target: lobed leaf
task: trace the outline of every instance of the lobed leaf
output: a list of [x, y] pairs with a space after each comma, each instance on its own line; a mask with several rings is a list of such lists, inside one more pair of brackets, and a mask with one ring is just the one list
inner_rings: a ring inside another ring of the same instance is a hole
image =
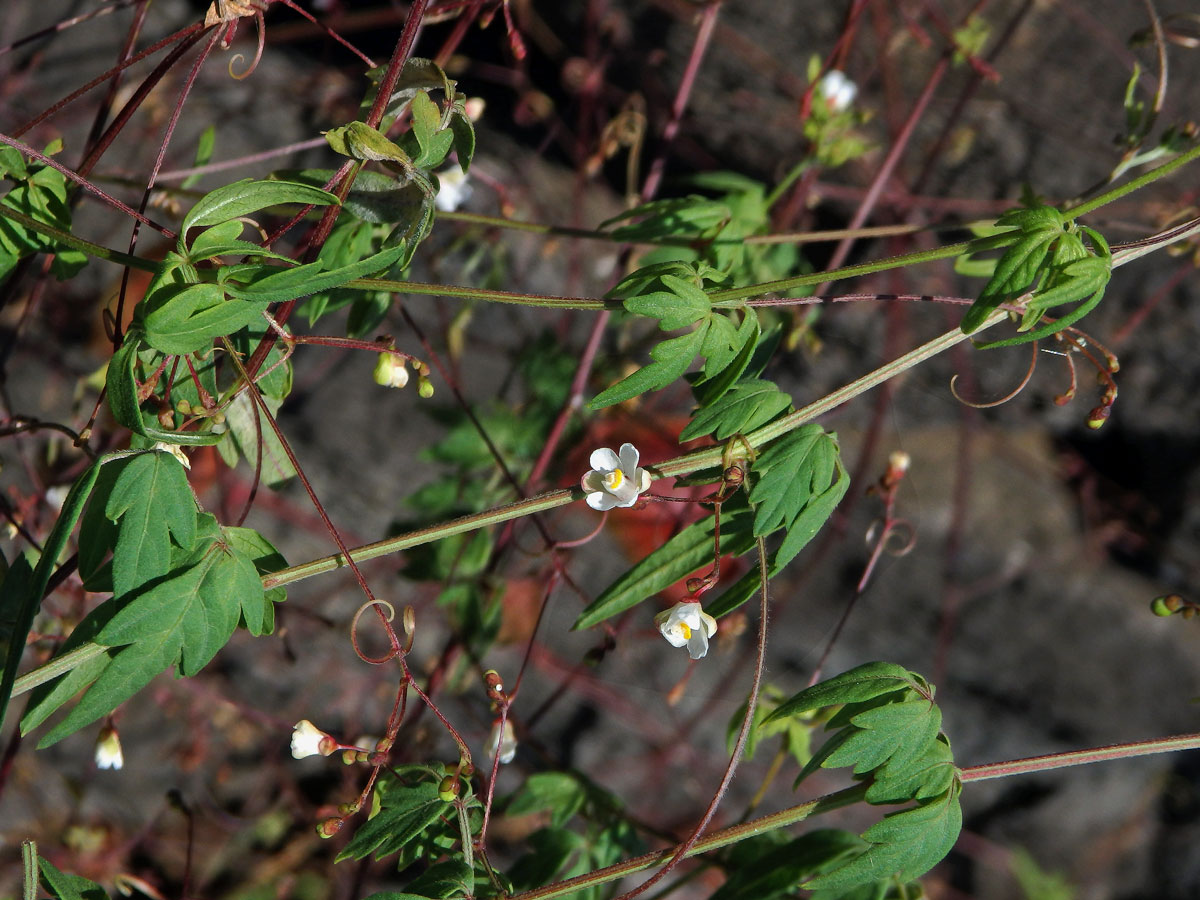
[[773, 712], [768, 721], [828, 707], [865, 701], [890, 693], [903, 690], [923, 690], [923, 681], [919, 681], [913, 673], [896, 664], [885, 662], [871, 662], [859, 666], [810, 687], [798, 693]]
[[379, 812], [361, 827], [336, 857], [337, 862], [347, 859], [362, 859], [373, 853], [376, 861], [398, 852], [441, 818], [450, 808], [449, 804], [439, 798], [437, 785], [426, 780], [412, 785], [397, 785], [388, 791]]
[[651, 352], [653, 363], [633, 373], [600, 393], [588, 405], [594, 410], [620, 403], [653, 390], [661, 389], [683, 375], [698, 354], [703, 343], [709, 322], [704, 321], [694, 331], [661, 342]]
[[723, 396], [709, 407], [698, 410], [691, 421], [680, 434], [679, 441], [690, 441], [707, 434], [713, 434], [718, 441], [722, 441], [737, 433], [744, 433], [767, 423], [791, 406], [791, 398], [770, 382], [756, 379], [749, 379], [737, 383]]

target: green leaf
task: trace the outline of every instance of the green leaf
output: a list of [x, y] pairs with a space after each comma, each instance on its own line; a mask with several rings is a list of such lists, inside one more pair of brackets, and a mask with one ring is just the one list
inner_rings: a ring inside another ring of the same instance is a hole
[[585, 849], [586, 841], [582, 835], [560, 828], [542, 828], [530, 834], [527, 839], [531, 851], [519, 858], [509, 871], [515, 890], [530, 890], [545, 886], [554, 880], [564, 876], [564, 868]]
[[99, 474], [100, 464], [92, 464], [73, 483], [52, 529], [45, 541], [36, 565], [30, 570], [29, 563], [22, 557], [9, 569], [0, 588], [0, 613], [3, 617], [0, 635], [4, 657], [3, 675], [0, 679], [0, 724], [3, 723], [26, 642], [48, 584]]
[[[679, 329], [711, 315], [711, 305], [707, 295], [697, 288], [695, 293], [689, 291], [685, 294], [663, 291], [653, 292], [624, 300], [623, 304], [626, 310], [635, 314], [660, 319], [660, 329], [667, 331]], [[664, 276], [664, 281], [672, 276]]]
[[924, 680], [898, 665], [886, 662], [869, 662], [814, 685], [800, 692], [776, 709], [767, 720], [768, 722], [826, 707], [866, 701], [897, 691], [909, 689], [921, 692], [926, 690]]
[[941, 714], [937, 706], [926, 698], [917, 696], [895, 703], [891, 703], [861, 712], [850, 719], [856, 730], [820, 763], [823, 768], [836, 768], [852, 766], [855, 774], [860, 775], [878, 768], [887, 763], [894, 766], [895, 772], [903, 772], [912, 761], [925, 755], [937, 738], [941, 722]]
[[766, 535], [794, 520], [809, 501], [813, 492], [813, 470], [822, 455], [832, 452], [823, 429], [814, 423], [809, 423], [790, 432], [769, 444], [754, 463], [751, 471], [755, 481], [749, 497], [750, 503], [756, 507], [754, 530], [755, 535]]
[[683, 375], [698, 354], [703, 343], [708, 325], [707, 319], [691, 332], [659, 343], [651, 352], [653, 363], [633, 373], [600, 393], [589, 404], [589, 408], [596, 410], [622, 402], [653, 390], [661, 389]]
[[[702, 520], [691, 524], [647, 556], [602, 592], [581, 614], [572, 629], [579, 630], [593, 626], [633, 606], [713, 561], [713, 540], [714, 520], [711, 515]], [[723, 511], [721, 554], [739, 555], [748, 551], [755, 543], [750, 531], [750, 517], [747, 509], [731, 510], [732, 500]]]
[[[285, 451], [279, 437], [270, 424], [265, 414], [247, 391], [242, 391], [225, 408], [226, 423], [233, 445], [253, 467], [258, 460], [261, 446], [261, 466], [259, 470], [262, 481], [270, 487], [278, 487], [295, 476], [296, 471]], [[276, 414], [282, 401], [263, 397], [264, 402], [272, 415]]]
[[448, 128], [443, 128], [441, 111], [425, 91], [420, 91], [414, 97], [411, 104], [412, 130], [422, 151], [413, 161], [414, 165], [428, 169], [435, 168], [443, 162], [454, 142], [454, 133]]
[[[206, 165], [211, 161], [215, 145], [215, 125], [209, 124], [199, 136], [197, 143], [197, 149], [194, 159], [193, 168], [199, 168]], [[194, 174], [187, 177], [181, 182], [180, 187], [184, 189], [190, 189], [196, 185], [202, 176], [198, 174]]]
[[109, 900], [108, 895], [100, 885], [86, 878], [70, 873], [61, 872], [47, 860], [39, 855], [38, 860], [39, 879], [43, 888], [56, 900]]
[[[259, 575], [271, 574], [287, 567], [286, 560], [267, 539], [255, 530], [248, 528], [227, 526], [222, 529], [229, 547], [238, 555], [250, 561]], [[266, 592], [247, 590], [238, 598], [241, 606], [242, 621], [251, 634], [257, 636], [272, 633], [274, 625], [273, 605], [286, 600], [286, 590], [282, 587], [276, 587]]]
[[169, 665], [176, 664], [181, 675], [192, 676], [205, 666], [227, 641], [238, 623], [241, 609], [240, 598], [262, 593], [261, 581], [250, 560], [230, 551], [220, 538], [220, 527], [207, 514], [202, 530], [210, 539], [193, 550], [189, 565], [130, 598], [100, 630], [94, 641], [108, 647], [121, 647], [68, 716], [42, 739], [38, 747], [48, 746], [106, 714], [140, 690]]
[[602, 223], [600, 227], [605, 228], [615, 223], [638, 218], [642, 221], [614, 228], [612, 234], [620, 240], [633, 241], [654, 241], [671, 236], [708, 236], [713, 230], [717, 230], [730, 218], [730, 210], [725, 204], [696, 195], [652, 201], [625, 212]]
[[246, 216], [271, 206], [291, 203], [320, 206], [337, 205], [338, 199], [334, 194], [307, 184], [283, 181], [258, 181], [251, 178], [220, 187], [202, 197], [192, 208], [184, 219], [180, 232], [179, 253], [184, 254], [186, 233], [193, 227], [206, 227]]
[[562, 827], [582, 807], [586, 798], [586, 790], [579, 780], [570, 774], [557, 772], [544, 772], [530, 776], [511, 800], [505, 813], [510, 816], [518, 816], [550, 809], [552, 827]]
[[451, 116], [450, 127], [453, 137], [453, 145], [462, 172], [466, 175], [473, 160], [476, 144], [476, 137], [474, 127], [461, 102], [456, 99], [454, 111]]
[[[838, 456], [833, 459], [838, 477], [831, 486], [809, 499], [800, 513], [787, 527], [785, 537], [774, 557], [774, 565], [781, 568], [799, 553], [819, 531], [830, 518], [850, 486], [850, 478]], [[814, 477], [814, 490], [819, 490], [820, 481]]]
[[436, 822], [450, 809], [449, 804], [439, 798], [436, 783], [420, 782], [413, 785], [397, 786], [388, 791], [383, 808], [372, 818], [362, 826], [337, 856], [336, 861], [348, 859], [362, 859], [371, 854], [378, 860], [397, 852]]
[[475, 879], [473, 869], [460, 859], [449, 859], [435, 864], [405, 886], [407, 891], [432, 900], [440, 900], [451, 897], [470, 897], [474, 895]]
[[248, 255], [291, 262], [289, 257], [266, 250], [257, 244], [239, 239], [246, 226], [241, 219], [218, 224], [204, 230], [192, 241], [186, 256], [187, 263], [193, 265], [201, 261], [223, 255]]
[[185, 285], [165, 284], [145, 298], [143, 321], [145, 330], [144, 339], [147, 344], [163, 353], [181, 355], [209, 348], [215, 338], [229, 334], [260, 321], [268, 305], [264, 302], [246, 302], [242, 300], [227, 300], [222, 286], [214, 283], [200, 283]]
[[997, 227], [1014, 227], [1011, 244], [998, 261], [991, 277], [978, 298], [965, 315], [960, 326], [963, 333], [969, 334], [979, 328], [982, 323], [1000, 304], [1016, 298], [1031, 287], [1050, 251], [1052, 244], [1064, 234], [1064, 218], [1055, 208], [1044, 206], [1011, 210], [997, 220]]
[[109, 464], [119, 469], [103, 510], [107, 518], [119, 525], [113, 553], [113, 576], [114, 594], [119, 597], [130, 593], [148, 582], [167, 574], [171, 560], [171, 537], [185, 553], [191, 549], [196, 537], [197, 507], [182, 464], [169, 453], [156, 451], [140, 454]]
[[954, 765], [952, 752], [946, 735], [939, 735], [920, 758], [901, 761], [894, 758], [874, 773], [866, 794], [867, 802], [874, 804], [889, 804], [930, 798], [942, 794], [952, 786], [958, 771]]
[[709, 407], [698, 410], [689, 424], [681, 433], [679, 438], [681, 442], [693, 440], [704, 435], [713, 434], [718, 441], [723, 441], [737, 433], [745, 433], [767, 423], [791, 406], [791, 397], [778, 389], [773, 383], [751, 378], [737, 383], [723, 396]]
[[709, 900], [767, 900], [789, 894], [809, 875], [863, 850], [864, 842], [856, 834], [835, 829], [816, 829], [786, 843], [752, 860], [748, 860], [737, 866]]
[[962, 818], [959, 798], [960, 787], [956, 785], [940, 797], [909, 809], [890, 814], [862, 835], [871, 845], [866, 851], [835, 870], [812, 879], [801, 887], [811, 890], [844, 890], [883, 878], [914, 879], [924, 874], [945, 856], [953, 846], [961, 830]]
[[322, 271], [323, 263], [317, 262], [286, 269], [274, 267], [224, 267], [223, 271], [229, 273], [230, 279], [224, 282], [224, 289], [232, 297], [242, 300], [274, 303], [286, 301], [340, 287], [350, 281], [386, 270], [400, 259], [406, 252], [406, 245], [390, 246], [373, 255], [330, 271]]

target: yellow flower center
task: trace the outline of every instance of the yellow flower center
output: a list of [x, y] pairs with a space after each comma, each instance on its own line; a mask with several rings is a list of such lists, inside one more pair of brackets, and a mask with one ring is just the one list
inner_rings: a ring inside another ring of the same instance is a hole
[[690, 640], [692, 633], [691, 628], [685, 623], [681, 622], [677, 624], [680, 632], [686, 640]]
[[610, 491], [614, 491], [619, 488], [625, 479], [622, 471], [618, 469], [608, 473], [604, 476], [603, 483], [604, 487]]

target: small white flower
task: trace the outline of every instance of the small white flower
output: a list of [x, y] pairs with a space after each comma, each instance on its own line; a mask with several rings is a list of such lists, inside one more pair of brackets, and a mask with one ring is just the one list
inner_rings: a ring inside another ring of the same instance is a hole
[[703, 612], [701, 605], [698, 601], [683, 601], [657, 615], [655, 621], [665, 639], [674, 647], [687, 647], [690, 657], [694, 660], [704, 657], [707, 653], [709, 640], [717, 631], [717, 622], [713, 617]]
[[501, 722], [498, 718], [494, 723], [488, 741], [488, 755], [492, 757], [499, 755], [499, 763], [504, 764], [510, 763], [515, 758], [517, 743], [511, 720], [505, 719], [501, 729]]
[[438, 210], [446, 212], [453, 212], [469, 199], [473, 192], [473, 188], [467, 181], [467, 175], [457, 165], [438, 173], [439, 190], [434, 200], [435, 206]]
[[115, 728], [107, 726], [100, 730], [95, 747], [94, 759], [98, 769], [109, 769], [118, 770], [123, 767], [123, 754], [118, 734]]
[[68, 495], [70, 489], [70, 485], [56, 485], [46, 489], [44, 496], [45, 502], [56, 512], [60, 512]]
[[317, 728], [308, 720], [302, 720], [295, 724], [291, 742], [291, 751], [294, 758], [301, 759], [315, 755], [329, 756], [336, 748], [336, 743], [329, 735]]
[[819, 90], [832, 112], [841, 112], [847, 108], [853, 103], [858, 91], [857, 85], [839, 70], [834, 69], [827, 72], [819, 81]]
[[158, 451], [167, 453], [175, 457], [186, 469], [190, 470], [190, 462], [180, 445], [159, 441], [154, 444], [153, 449]]
[[406, 367], [404, 358], [387, 351], [379, 353], [373, 376], [375, 382], [381, 386], [397, 388], [402, 388], [409, 382], [409, 374]]
[[623, 443], [618, 454], [606, 447], [593, 451], [589, 461], [592, 469], [581, 478], [581, 486], [586, 494], [585, 500], [590, 507], [599, 511], [604, 511], [617, 507], [627, 508], [633, 506], [639, 495], [650, 488], [651, 478], [646, 469], [638, 467], [639, 452], [631, 443]]

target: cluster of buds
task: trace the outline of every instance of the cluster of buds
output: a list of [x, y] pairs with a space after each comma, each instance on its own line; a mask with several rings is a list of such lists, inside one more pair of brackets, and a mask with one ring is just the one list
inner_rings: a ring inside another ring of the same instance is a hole
[[1170, 594], [1157, 597], [1151, 602], [1150, 607], [1154, 614], [1163, 617], [1179, 614], [1183, 619], [1190, 619], [1200, 612], [1200, 604], [1186, 600], [1177, 594]]
[[406, 362], [411, 365], [417, 376], [417, 388], [419, 396], [425, 399], [432, 397], [434, 390], [433, 385], [429, 378], [430, 370], [428, 364], [416, 358], [395, 350], [385, 350], [379, 353], [373, 375], [373, 380], [382, 387], [403, 388], [409, 383], [409, 377]]

